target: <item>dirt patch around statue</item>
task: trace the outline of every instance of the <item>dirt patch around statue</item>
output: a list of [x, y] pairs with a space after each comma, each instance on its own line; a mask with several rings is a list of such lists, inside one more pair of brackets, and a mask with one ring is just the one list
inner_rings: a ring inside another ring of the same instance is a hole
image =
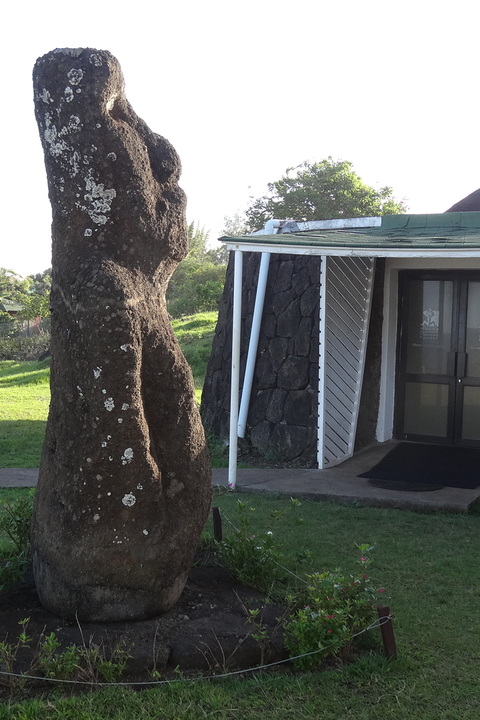
[[[287, 657], [280, 625], [285, 613], [284, 607], [266, 601], [263, 595], [238, 583], [228, 571], [221, 567], [202, 564], [201, 557], [192, 569], [184, 592], [174, 608], [162, 615], [146, 620], [112, 623], [74, 623], [49, 613], [40, 603], [31, 575], [14, 589], [0, 594], [0, 641], [14, 644], [22, 631], [21, 622], [28, 617], [27, 635], [32, 638], [28, 648], [18, 654], [15, 671], [28, 674], [40, 639], [54, 633], [60, 643], [59, 653], [72, 645], [98, 649], [108, 659], [119, 647], [129, 655], [121, 680], [129, 682], [145, 682], [178, 677], [178, 673], [210, 675], [258, 666], [262, 663], [274, 662]], [[258, 610], [257, 620], [266, 636], [260, 641], [252, 636], [258, 635], [258, 629], [249, 620], [250, 610]], [[38, 681], [32, 686], [44, 689], [52, 685], [44, 681]], [[0, 682], [0, 696], [5, 679]], [[9, 693], [9, 688], [4, 687], [3, 692]]]

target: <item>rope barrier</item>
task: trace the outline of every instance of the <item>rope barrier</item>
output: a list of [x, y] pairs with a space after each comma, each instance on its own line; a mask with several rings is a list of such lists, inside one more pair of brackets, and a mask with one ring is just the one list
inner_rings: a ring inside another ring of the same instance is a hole
[[[0, 671], [0, 675], [5, 676], [19, 678], [26, 680], [89, 686], [100, 687], [129, 687], [156, 686], [174, 684], [181, 682], [193, 682], [217, 680], [262, 671], [283, 664], [288, 663], [324, 652], [325, 648], [317, 650], [254, 667], [247, 668], [220, 674], [163, 680], [110, 682], [73, 680], [65, 680], [32, 675]], [[390, 614], [376, 620], [366, 627], [353, 635], [352, 639], [369, 631], [378, 628], [392, 620], [393, 616]]]

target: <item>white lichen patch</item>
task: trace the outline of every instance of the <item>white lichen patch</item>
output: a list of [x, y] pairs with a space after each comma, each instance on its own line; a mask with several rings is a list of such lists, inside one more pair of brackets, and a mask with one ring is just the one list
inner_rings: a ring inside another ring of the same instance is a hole
[[111, 152], [107, 154], [107, 159], [114, 161], [118, 160], [117, 159], [117, 156], [115, 152]]
[[143, 484], [142, 486], [139, 482], [139, 484], [137, 484], [137, 489], [139, 490], [143, 490]]
[[104, 405], [107, 411], [111, 412], [114, 409], [115, 405], [113, 399], [114, 398], [109, 397], [104, 401]]
[[129, 404], [127, 403], [123, 403], [121, 408], [123, 412], [124, 411], [125, 411], [129, 409]]
[[127, 352], [128, 348], [128, 345], [126, 344], [122, 345], [121, 344], [120, 348], [123, 352]]
[[99, 481], [103, 479], [103, 478], [104, 477], [99, 474], [96, 475], [96, 480]]
[[106, 389], [102, 389], [102, 393], [105, 394], [106, 394], [107, 390], [106, 392]]
[[71, 115], [69, 119], [68, 124], [62, 127], [58, 133], [58, 137], [64, 137], [69, 135], [73, 133], [79, 132], [83, 126], [81, 122], [79, 116]]
[[88, 237], [92, 236], [92, 229], [88, 228], [84, 230], [84, 236]]
[[86, 458], [86, 462], [89, 463], [93, 462], [92, 461], [92, 459], [90, 458]]
[[54, 157], [59, 157], [67, 150], [68, 146], [64, 139], [59, 140], [56, 126], [51, 122], [51, 118], [47, 113], [45, 120], [45, 124], [44, 137], [45, 141], [49, 147], [50, 154]]
[[99, 518], [100, 520], [100, 516], [97, 512], [93, 517], [94, 522], [98, 522]]
[[92, 177], [92, 170], [90, 169], [85, 179], [86, 192], [84, 196], [87, 206], [79, 205], [81, 209], [86, 211], [94, 223], [100, 225], [105, 225], [108, 219], [107, 216], [111, 210], [111, 205], [113, 200], [116, 196], [116, 189], [105, 189], [104, 183], [96, 183]]
[[46, 104], [48, 104], [53, 102], [53, 98], [51, 96], [49, 91], [45, 88], [44, 87], [42, 91], [39, 95], [40, 99]]
[[132, 493], [128, 493], [127, 495], [126, 493], [122, 499], [122, 503], [127, 507], [131, 507], [136, 503], [136, 499], [135, 497]]
[[73, 100], [74, 96], [74, 95], [73, 91], [71, 87], [67, 86], [64, 91], [64, 94], [66, 102], [70, 102]]
[[77, 385], [76, 387], [79, 394], [79, 397], [82, 398], [84, 397], [84, 395], [81, 387]]
[[126, 448], [121, 458], [122, 464], [123, 465], [125, 465], [131, 462], [132, 462], [134, 454], [132, 448]]
[[107, 442], [105, 441], [104, 440], [101, 444], [101, 447], [104, 448], [107, 446]]
[[102, 66], [103, 62], [101, 55], [97, 53], [92, 53], [89, 58], [90, 63], [97, 67]]
[[117, 421], [120, 425], [121, 424], [123, 423], [123, 418], [118, 418]]
[[76, 86], [80, 83], [83, 78], [84, 74], [83, 70], [75, 68], [72, 68], [67, 74], [67, 76], [71, 85]]
[[97, 366], [93, 371], [94, 378], [97, 379], [99, 378], [102, 372], [102, 368], [101, 366]]
[[148, 534], [149, 534], [147, 530], [145, 529], [144, 528], [143, 533], [146, 537]]

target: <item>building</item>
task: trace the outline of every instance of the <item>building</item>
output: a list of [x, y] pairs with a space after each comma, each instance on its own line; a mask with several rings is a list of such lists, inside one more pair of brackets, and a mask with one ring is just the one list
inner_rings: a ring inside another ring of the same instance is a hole
[[[230, 273], [233, 290], [227, 286], [202, 401], [202, 415], [207, 426], [224, 435], [226, 421], [230, 424], [230, 464], [236, 464], [236, 432], [259, 450], [270, 450], [272, 437], [285, 458], [323, 469], [343, 462], [361, 445], [398, 438], [414, 441], [480, 447], [480, 211], [456, 212], [430, 215], [404, 215], [299, 223], [271, 220], [263, 231], [246, 237], [222, 238], [234, 257]], [[309, 348], [294, 340], [306, 318], [311, 320]], [[276, 294], [291, 292], [289, 305], [273, 313]], [[230, 403], [218, 395], [220, 386], [231, 386]], [[282, 331], [282, 317], [290, 307], [290, 326]], [[243, 267], [256, 266], [245, 285]], [[303, 416], [304, 425], [289, 423], [288, 419]], [[232, 328], [233, 357], [229, 344], [229, 322]], [[280, 269], [287, 262], [294, 269], [287, 274]], [[277, 264], [275, 279], [269, 280], [272, 265]], [[295, 446], [296, 456], [288, 457], [288, 450]], [[307, 304], [305, 292], [317, 301]], [[300, 289], [300, 274], [306, 281]], [[268, 375], [267, 387], [261, 379]], [[283, 412], [277, 408], [282, 398]], [[316, 284], [311, 277], [318, 272]]]

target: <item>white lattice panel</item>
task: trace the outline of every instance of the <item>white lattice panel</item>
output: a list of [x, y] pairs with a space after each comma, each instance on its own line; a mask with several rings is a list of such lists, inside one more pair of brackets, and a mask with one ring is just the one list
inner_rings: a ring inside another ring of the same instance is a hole
[[318, 464], [321, 469], [338, 464], [352, 455], [357, 424], [367, 340], [374, 270], [374, 259], [366, 257], [321, 257], [319, 383], [319, 403]]

